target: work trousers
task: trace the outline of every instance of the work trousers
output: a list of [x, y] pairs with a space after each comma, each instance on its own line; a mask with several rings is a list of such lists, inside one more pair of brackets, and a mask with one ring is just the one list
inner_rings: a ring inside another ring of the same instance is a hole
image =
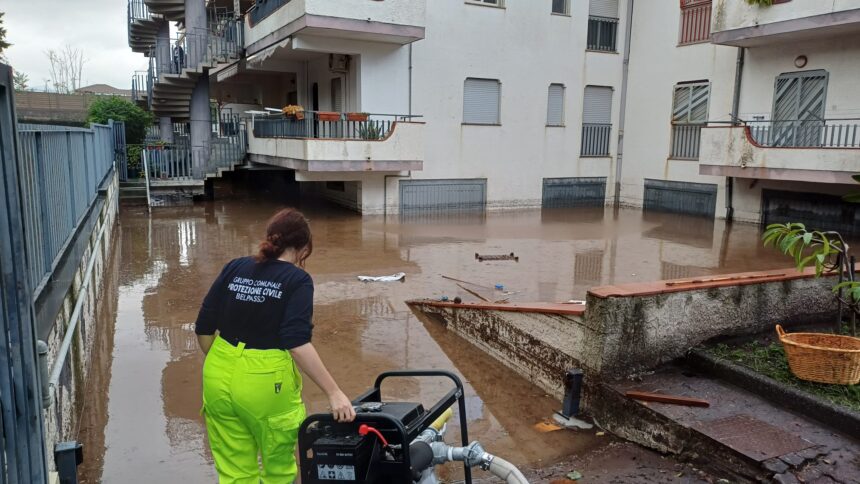
[[235, 346], [217, 336], [206, 357], [203, 370], [203, 407], [210, 445], [221, 484], [293, 484], [297, 474], [295, 451], [299, 427], [306, 415], [301, 397], [302, 379], [288, 351], [246, 349], [244, 342]]

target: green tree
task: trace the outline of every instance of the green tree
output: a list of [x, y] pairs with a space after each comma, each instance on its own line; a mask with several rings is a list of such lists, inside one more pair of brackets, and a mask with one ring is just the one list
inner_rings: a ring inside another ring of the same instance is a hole
[[3, 25], [3, 17], [5, 14], [4, 12], [0, 12], [0, 60], [6, 62], [5, 50], [12, 45], [6, 41], [6, 36], [7, 32], [5, 27]]
[[132, 145], [140, 144], [144, 140], [147, 128], [153, 124], [153, 118], [151, 114], [130, 101], [116, 96], [100, 97], [93, 102], [89, 109], [87, 122], [102, 124], [106, 123], [110, 120], [125, 122], [126, 138], [127, 144]]
[[13, 77], [14, 90], [27, 90], [29, 87], [29, 77], [24, 73], [19, 71], [15, 71]]

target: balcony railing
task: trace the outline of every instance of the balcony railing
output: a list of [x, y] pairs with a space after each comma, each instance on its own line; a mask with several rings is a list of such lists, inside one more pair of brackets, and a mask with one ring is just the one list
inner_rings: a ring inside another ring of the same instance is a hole
[[582, 126], [582, 133], [581, 156], [595, 156], [609, 156], [610, 136], [612, 125], [608, 124], [584, 123]]
[[131, 89], [132, 99], [135, 102], [141, 101], [148, 93], [148, 71], [135, 71], [132, 78], [132, 85]]
[[698, 160], [699, 156], [700, 143], [702, 124], [676, 124], [672, 126], [672, 141], [671, 158], [675, 159]]
[[682, 0], [681, 7], [681, 16], [679, 38], [679, 44], [682, 45], [708, 41], [710, 36], [711, 12], [711, 0]]
[[860, 148], [860, 119], [822, 119], [820, 120], [788, 120], [754, 121], [747, 123], [753, 141], [762, 147], [823, 148]]
[[151, 13], [149, 9], [143, 0], [128, 0], [128, 18], [129, 22], [136, 20], [149, 20], [151, 17]]
[[222, 62], [239, 56], [243, 47], [243, 24], [241, 20], [233, 19], [222, 21], [216, 24], [210, 25], [210, 29], [196, 29], [169, 40], [157, 40], [154, 53], [156, 74], [160, 76], [164, 74], [180, 74], [183, 69], [197, 69], [202, 65]]
[[380, 140], [385, 138], [390, 134], [392, 127], [397, 120], [408, 120], [419, 116], [370, 114], [366, 120], [350, 120], [350, 116], [345, 113], [338, 113], [305, 111], [303, 119], [276, 115], [254, 118], [253, 135], [258, 138], [298, 138], [321, 139], [374, 140]]
[[252, 27], [270, 15], [276, 10], [290, 2], [292, 0], [257, 0], [248, 12], [249, 20]]
[[587, 48], [590, 50], [612, 52], [616, 52], [618, 18], [614, 18], [594, 16], [589, 16], [587, 38]]

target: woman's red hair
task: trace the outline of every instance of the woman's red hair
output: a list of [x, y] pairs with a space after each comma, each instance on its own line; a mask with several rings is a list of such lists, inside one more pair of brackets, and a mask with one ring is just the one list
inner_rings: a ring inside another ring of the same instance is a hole
[[297, 256], [296, 265], [303, 268], [306, 260], [312, 253], [313, 246], [310, 228], [307, 220], [301, 212], [291, 208], [278, 211], [268, 222], [265, 239], [260, 243], [259, 252], [255, 259], [259, 262], [277, 259], [288, 249], [296, 250]]

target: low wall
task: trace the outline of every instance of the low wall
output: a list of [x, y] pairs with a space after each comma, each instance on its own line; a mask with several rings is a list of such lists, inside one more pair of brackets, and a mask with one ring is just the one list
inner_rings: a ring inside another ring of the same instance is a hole
[[[62, 301], [52, 329], [47, 335], [49, 372], [54, 367], [75, 306], [79, 298], [85, 298], [68, 357], [64, 363], [57, 386], [52, 389], [53, 404], [44, 411], [45, 438], [49, 467], [53, 468], [53, 448], [56, 443], [77, 439], [77, 424], [80, 419], [86, 386], [90, 368], [90, 356], [96, 335], [99, 330], [96, 326], [97, 316], [103, 297], [103, 281], [107, 264], [111, 256], [115, 234], [114, 230], [118, 208], [118, 176], [114, 169], [99, 189], [94, 212], [90, 216], [95, 218], [88, 240], [75, 270], [71, 283]], [[91, 281], [85, 292], [81, 292], [87, 266], [100, 234], [101, 242], [95, 257]]]

